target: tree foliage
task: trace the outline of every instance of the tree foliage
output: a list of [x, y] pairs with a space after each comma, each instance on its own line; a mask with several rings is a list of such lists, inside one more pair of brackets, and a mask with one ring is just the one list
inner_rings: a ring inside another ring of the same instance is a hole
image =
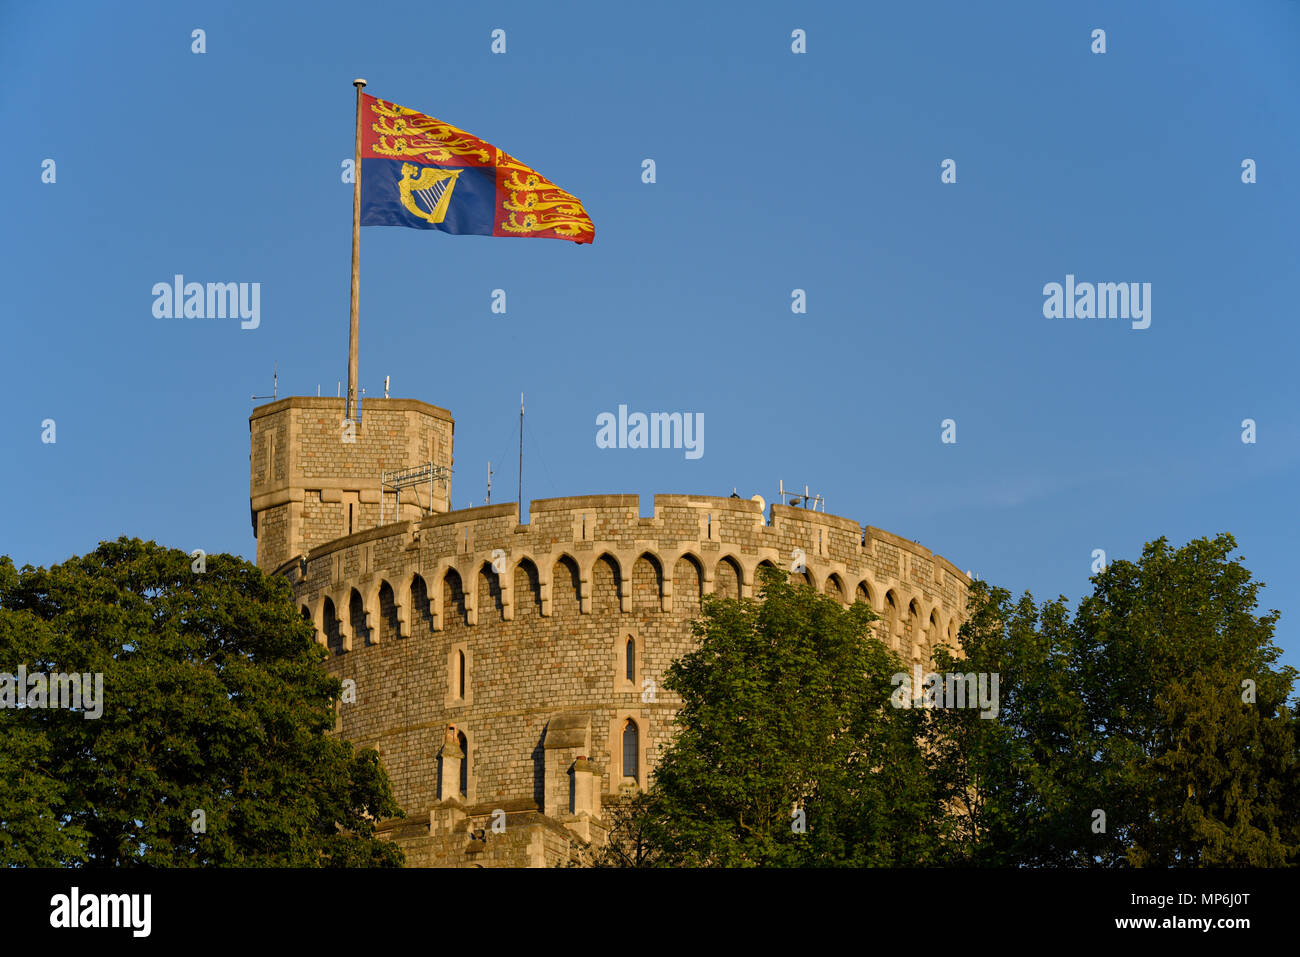
[[0, 710], [0, 865], [293, 866], [397, 866], [403, 861], [399, 847], [375, 837], [374, 820], [401, 815], [377, 756], [331, 736], [341, 684], [324, 671], [311, 625], [294, 608], [288, 584], [231, 555], [206, 556], [206, 571], [192, 571], [190, 555], [124, 537], [57, 566], [16, 570], [9, 558], [0, 558], [0, 672], [103, 674], [102, 716], [88, 720], [81, 712], [39, 707]]
[[[1293, 696], [1297, 671], [1276, 665], [1280, 652], [1271, 639], [1279, 613], [1255, 614], [1260, 585], [1233, 556], [1235, 540], [1226, 533], [1173, 549], [1163, 538], [1148, 544], [1137, 562], [1117, 561], [1092, 578], [1094, 589], [1072, 615], [1064, 597], [1043, 604], [976, 581], [957, 649], [940, 648], [932, 668], [942, 673], [998, 675], [999, 699], [995, 718], [973, 708], [890, 708], [890, 675], [903, 666], [867, 629], [873, 614], [861, 604], [848, 608], [778, 575], [766, 577], [758, 600], [707, 599], [696, 632], [700, 645], [671, 667], [664, 684], [682, 697], [675, 739], [661, 759], [650, 792], [616, 817], [603, 865], [846, 865], [953, 864], [991, 866], [1279, 866], [1300, 863], [1300, 763]], [[793, 808], [806, 811], [807, 833], [791, 830]]]
[[974, 613], [961, 634], [962, 662], [947, 656], [937, 666], [1000, 672], [1005, 691], [999, 721], [990, 725], [961, 712], [935, 713], [953, 750], [965, 750], [961, 786], [980, 797], [967, 819], [962, 853], [971, 863], [1100, 866], [1275, 866], [1296, 863], [1300, 852], [1297, 809], [1297, 737], [1292, 694], [1297, 671], [1274, 665], [1281, 653], [1271, 640], [1278, 612], [1255, 615], [1259, 585], [1232, 555], [1237, 543], [1225, 534], [1174, 549], [1163, 539], [1147, 544], [1139, 562], [1117, 561], [1093, 577], [1094, 593], [1082, 600], [1072, 620], [1062, 598], [1037, 608], [1028, 594], [1014, 604], [1005, 590], [978, 588], [973, 598]]
[[844, 609], [833, 599], [789, 582], [774, 570], [764, 570], [758, 601], [706, 598], [702, 618], [694, 628], [700, 646], [670, 666], [663, 684], [682, 698], [676, 739], [659, 760], [651, 793], [617, 818], [605, 863], [744, 866], [911, 864], [929, 860], [937, 843], [924, 826], [938, 811], [938, 798], [925, 774], [914, 714], [889, 707], [891, 677], [903, 664], [870, 634], [873, 612], [863, 603]]

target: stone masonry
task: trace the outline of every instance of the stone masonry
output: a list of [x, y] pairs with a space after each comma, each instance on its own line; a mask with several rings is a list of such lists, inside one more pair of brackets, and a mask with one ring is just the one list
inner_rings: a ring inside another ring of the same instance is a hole
[[766, 517], [757, 502], [746, 499], [656, 494], [653, 518], [641, 518], [636, 495], [599, 495], [533, 501], [528, 525], [521, 525], [516, 502], [449, 512], [446, 486], [403, 494], [399, 513], [390, 492], [380, 526], [379, 472], [451, 460], [453, 423], [449, 412], [414, 400], [368, 400], [349, 443], [342, 421], [343, 399], [294, 397], [261, 407], [251, 415], [250, 499], [260, 567], [287, 576], [328, 655], [329, 672], [355, 685], [355, 701], [340, 704], [336, 733], [379, 752], [406, 818], [381, 824], [381, 834], [402, 844], [411, 866], [550, 866], [604, 837], [603, 805], [649, 786], [657, 756], [671, 738], [676, 699], [660, 685], [668, 665], [693, 646], [691, 627], [705, 594], [751, 597], [760, 564], [791, 569], [801, 557], [806, 582], [843, 602], [866, 601], [879, 613], [878, 635], [907, 660], [924, 664], [939, 641], [955, 643], [969, 581], [953, 564], [910, 540], [833, 515], [773, 503]]

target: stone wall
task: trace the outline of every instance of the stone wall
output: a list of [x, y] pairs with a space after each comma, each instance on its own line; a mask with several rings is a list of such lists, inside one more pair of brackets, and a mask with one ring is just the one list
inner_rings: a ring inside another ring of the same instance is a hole
[[[250, 504], [260, 566], [271, 571], [317, 545], [381, 524], [380, 473], [433, 463], [451, 469], [454, 421], [448, 411], [421, 402], [403, 399], [364, 399], [360, 421], [344, 422], [344, 400], [336, 398], [291, 397], [257, 408], [250, 417]], [[386, 521], [398, 517], [409, 519], [448, 509], [449, 482], [405, 490], [399, 504], [390, 493], [383, 506]], [[259, 526], [268, 521], [276, 523], [272, 531]]]
[[[845, 603], [864, 599], [881, 615], [876, 634], [907, 661], [923, 662], [940, 641], [954, 642], [970, 581], [949, 562], [907, 539], [833, 515], [773, 504], [767, 516], [749, 499], [656, 495], [653, 518], [641, 518], [636, 495], [598, 495], [535, 501], [523, 526], [515, 503], [449, 512], [450, 483], [410, 489], [380, 507], [380, 472], [426, 465], [452, 466], [453, 420], [446, 410], [411, 400], [367, 399], [359, 424], [343, 423], [343, 399], [291, 397], [259, 408], [250, 417], [250, 501], [259, 567], [286, 575], [328, 654], [327, 668], [355, 691], [355, 700], [340, 704], [336, 733], [379, 752], [407, 818], [381, 824], [381, 834], [402, 844], [412, 866], [542, 866], [564, 861], [604, 836], [603, 805], [649, 786], [658, 756], [671, 738], [677, 699], [661, 685], [667, 666], [695, 645], [691, 628], [705, 594], [751, 597], [760, 565], [771, 563]], [[624, 767], [624, 733], [635, 727], [635, 753]]]
[[[599, 805], [649, 784], [657, 756], [670, 739], [677, 699], [661, 686], [667, 666], [694, 645], [691, 627], [705, 593], [752, 596], [762, 562], [788, 569], [802, 556], [807, 582], [845, 602], [863, 598], [881, 615], [880, 636], [908, 661], [927, 661], [935, 644], [956, 635], [968, 581], [950, 562], [905, 539], [834, 516], [774, 504], [769, 524], [754, 501], [673, 495], [655, 496], [654, 518], [641, 518], [636, 496], [608, 495], [537, 501], [530, 508], [531, 524], [520, 526], [515, 504], [497, 505], [389, 524], [318, 546], [291, 575], [299, 602], [331, 652], [327, 665], [332, 674], [355, 682], [356, 702], [340, 706], [339, 734], [379, 751], [409, 821], [425, 821], [449, 807], [463, 808], [462, 828], [406, 825], [394, 832], [418, 863], [509, 863], [484, 852], [466, 833], [486, 828], [494, 809], [526, 808], [576, 829], [601, 819], [576, 807], [569, 771], [581, 757], [593, 763]], [[441, 747], [449, 726], [465, 738], [468, 764], [465, 793], [439, 781]], [[622, 732], [630, 718], [638, 728], [639, 750], [635, 780], [622, 769]], [[578, 725], [566, 750], [548, 744], [556, 719]], [[515, 836], [514, 864], [553, 838]], [[635, 641], [634, 674], [628, 681], [625, 656], [627, 639]], [[484, 840], [495, 847], [500, 836], [488, 829]], [[464, 655], [465, 687], [460, 689], [460, 655]]]

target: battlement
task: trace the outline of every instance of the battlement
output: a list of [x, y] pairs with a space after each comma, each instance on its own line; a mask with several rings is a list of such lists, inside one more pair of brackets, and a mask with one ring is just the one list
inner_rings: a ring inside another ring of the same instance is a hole
[[289, 397], [255, 409], [250, 416], [250, 510], [257, 547], [257, 563], [265, 569], [275, 569], [320, 544], [377, 526], [391, 517], [414, 519], [449, 509], [449, 481], [432, 482], [428, 488], [413, 487], [383, 498], [381, 474], [428, 464], [451, 469], [454, 422], [449, 411], [413, 399], [367, 399], [362, 404], [360, 420], [351, 423], [344, 418], [344, 399], [321, 397]]
[[[845, 517], [777, 504], [770, 505], [771, 522], [767, 521], [757, 502], [737, 498], [667, 494], [654, 496], [654, 517], [640, 517], [638, 495], [610, 494], [533, 500], [530, 505], [531, 523], [521, 525], [517, 503], [503, 503], [435, 514], [418, 521], [400, 521], [320, 544], [304, 556], [309, 564], [332, 554], [381, 539], [402, 538], [407, 549], [422, 543], [421, 555], [434, 559], [458, 560], [479, 550], [475, 545], [488, 542], [510, 555], [513, 549], [531, 553], [552, 551], [551, 546], [566, 541], [571, 550], [623, 552], [642, 544], [654, 550], [663, 542], [697, 541], [703, 551], [723, 551], [725, 544], [740, 557], [755, 555], [779, 565], [794, 562], [796, 547], [817, 564], [869, 559], [894, 579], [906, 566], [921, 569], [923, 578], [941, 583], [945, 574], [965, 588], [970, 580], [955, 564], [916, 542], [872, 526], [865, 526]], [[800, 542], [779, 563], [775, 552], [788, 540]]]
[[[962, 613], [969, 580], [951, 561], [912, 541], [844, 517], [774, 504], [768, 522], [757, 502], [744, 499], [673, 494], [655, 496], [653, 517], [640, 517], [637, 495], [590, 495], [532, 501], [529, 524], [520, 524], [517, 503], [496, 504], [395, 522], [322, 543], [280, 569], [290, 576], [324, 643], [331, 619], [340, 620], [355, 594], [366, 617], [374, 615], [381, 584], [394, 590], [394, 607], [405, 621], [408, 601], [395, 593], [409, 591], [418, 578], [427, 596], [431, 630], [441, 629], [443, 582], [463, 596], [465, 621], [478, 622], [474, 582], [482, 576], [504, 621], [514, 617], [513, 571], [524, 567], [544, 618], [552, 614], [551, 579], [566, 564], [578, 586], [576, 610], [589, 613], [591, 584], [598, 562], [605, 562], [616, 585], [618, 606], [627, 611], [631, 591], [623, 586], [640, 560], [652, 565], [661, 609], [671, 610], [674, 566], [685, 558], [697, 570], [702, 593], [720, 592], [743, 598], [753, 594], [760, 564], [795, 571], [812, 585], [845, 601], [863, 598], [882, 615], [926, 617], [942, 607], [945, 626]], [[340, 651], [352, 648], [347, 627], [341, 628]]]

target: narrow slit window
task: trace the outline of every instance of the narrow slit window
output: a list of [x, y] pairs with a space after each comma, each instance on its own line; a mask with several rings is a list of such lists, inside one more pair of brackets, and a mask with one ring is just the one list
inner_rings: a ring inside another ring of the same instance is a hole
[[636, 723], [630, 717], [624, 726], [622, 743], [623, 749], [623, 776], [639, 781], [638, 764], [639, 742], [639, 735]]
[[470, 760], [470, 756], [467, 738], [463, 732], [457, 732], [458, 744], [463, 756], [461, 762], [459, 780], [458, 784], [460, 793], [466, 796], [468, 795], [468, 771]]
[[635, 682], [636, 666], [636, 653], [635, 640], [630, 637], [626, 640], [625, 653], [625, 668], [626, 680], [629, 682]]

